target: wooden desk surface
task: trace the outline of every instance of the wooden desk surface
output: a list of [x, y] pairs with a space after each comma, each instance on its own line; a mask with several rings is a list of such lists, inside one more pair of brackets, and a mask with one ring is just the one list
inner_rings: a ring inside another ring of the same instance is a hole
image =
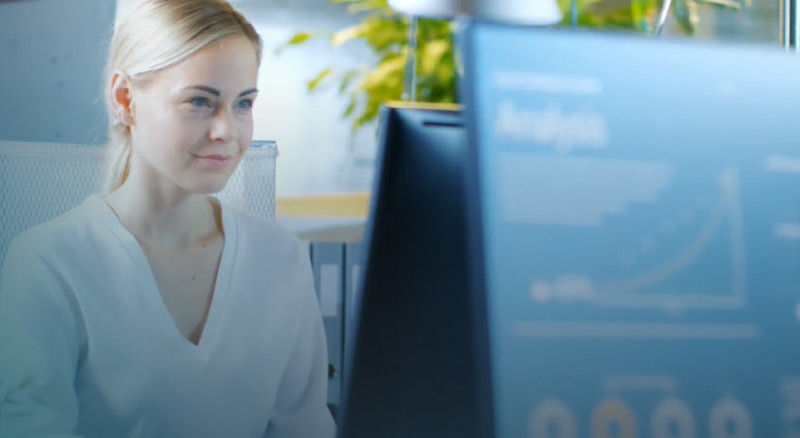
[[313, 217], [357, 217], [366, 218], [369, 212], [370, 202], [370, 192], [359, 192], [357, 193], [349, 193], [280, 198], [276, 200], [276, 217], [283, 217], [290, 216]]
[[286, 198], [276, 199], [276, 219], [293, 231], [301, 240], [319, 242], [356, 242], [362, 240], [364, 229], [370, 206], [370, 192], [361, 192]]

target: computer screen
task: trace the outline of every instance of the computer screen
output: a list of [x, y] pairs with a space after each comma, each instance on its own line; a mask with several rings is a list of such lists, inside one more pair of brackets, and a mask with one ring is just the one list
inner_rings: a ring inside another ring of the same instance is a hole
[[493, 428], [498, 438], [663, 437], [759, 438], [800, 436], [800, 126], [800, 59], [771, 48], [739, 46], [473, 23], [461, 35], [466, 77], [463, 84], [468, 132], [468, 227], [480, 237], [470, 241], [470, 265], [476, 276], [477, 298], [486, 307], [485, 320], [478, 322], [487, 333], [482, 380], [489, 383]]
[[476, 437], [472, 423], [476, 415], [471, 383], [474, 379], [467, 281], [464, 217], [463, 167], [466, 148], [465, 132], [460, 111], [451, 107], [421, 107], [394, 105], [383, 108], [380, 118], [379, 153], [370, 214], [365, 235], [366, 253], [360, 284], [357, 333], [354, 350], [345, 353], [351, 356], [339, 426], [340, 436], [345, 438]]

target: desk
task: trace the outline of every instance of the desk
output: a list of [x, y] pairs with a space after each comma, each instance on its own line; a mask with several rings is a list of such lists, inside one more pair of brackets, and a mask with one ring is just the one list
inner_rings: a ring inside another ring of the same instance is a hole
[[370, 203], [370, 194], [366, 192], [335, 194], [276, 199], [276, 220], [291, 230], [302, 240], [314, 242], [358, 242], [362, 240]]
[[370, 203], [370, 193], [346, 193], [281, 199], [276, 200], [276, 220], [293, 232], [301, 240], [307, 243], [311, 257], [315, 286], [325, 329], [329, 363], [328, 406], [334, 414], [340, 405], [344, 377], [349, 364], [345, 357], [345, 352], [353, 338], [357, 281], [361, 267], [361, 245]]

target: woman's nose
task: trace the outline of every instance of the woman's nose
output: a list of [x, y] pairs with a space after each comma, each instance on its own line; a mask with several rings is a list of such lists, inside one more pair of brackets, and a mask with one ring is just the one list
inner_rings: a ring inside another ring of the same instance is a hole
[[220, 141], [227, 142], [233, 139], [236, 133], [234, 117], [230, 110], [220, 109], [213, 118], [209, 134], [211, 141]]

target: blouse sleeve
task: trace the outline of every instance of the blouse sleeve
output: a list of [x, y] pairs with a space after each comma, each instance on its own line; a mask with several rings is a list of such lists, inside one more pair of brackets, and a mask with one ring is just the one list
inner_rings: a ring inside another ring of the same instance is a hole
[[77, 305], [64, 280], [60, 275], [53, 259], [47, 259], [29, 243], [16, 238], [12, 243], [6, 255], [0, 286], [0, 437], [72, 437], [78, 418], [78, 405], [74, 384], [77, 366], [85, 336]]
[[314, 292], [313, 277], [307, 252], [298, 243], [300, 275], [300, 304], [297, 315], [300, 321], [299, 330], [292, 352], [278, 388], [277, 398], [265, 438], [294, 438], [298, 437], [321, 438], [333, 438], [335, 434], [335, 424], [326, 404], [327, 398], [327, 344], [320, 309]]

